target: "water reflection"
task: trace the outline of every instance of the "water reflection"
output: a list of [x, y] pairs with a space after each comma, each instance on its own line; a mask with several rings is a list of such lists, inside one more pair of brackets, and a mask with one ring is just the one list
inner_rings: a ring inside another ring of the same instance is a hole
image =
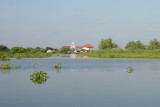
[[11, 71], [9, 70], [0, 70], [2, 74], [10, 74]]

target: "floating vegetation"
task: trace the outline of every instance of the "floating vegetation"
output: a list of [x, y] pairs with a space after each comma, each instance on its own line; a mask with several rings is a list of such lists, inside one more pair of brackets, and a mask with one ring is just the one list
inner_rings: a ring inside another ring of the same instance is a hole
[[0, 69], [4, 69], [2, 70], [7, 69], [11, 69], [12, 66], [15, 70], [16, 69], [20, 67], [15, 65], [11, 66], [10, 63], [7, 64], [4, 64], [0, 65]]
[[19, 68], [19, 66], [13, 65], [14, 70], [15, 69]]
[[57, 64], [52, 67], [54, 68], [61, 68], [61, 63], [55, 63]]
[[4, 64], [0, 65], [0, 69], [11, 69], [10, 63], [6, 64]]
[[31, 75], [30, 76], [30, 80], [33, 80], [31, 81], [35, 83], [33, 84], [41, 84], [45, 82], [47, 81], [45, 80], [49, 77], [45, 75], [48, 73], [41, 71], [36, 71]]
[[5, 61], [5, 60], [9, 60], [11, 59], [7, 56], [5, 55], [1, 55], [3, 56], [0, 56], [0, 60]]
[[18, 59], [21, 59], [23, 57], [18, 56], [14, 58]]
[[135, 68], [130, 67], [126, 68], [128, 69], [128, 73], [132, 73], [134, 69]]

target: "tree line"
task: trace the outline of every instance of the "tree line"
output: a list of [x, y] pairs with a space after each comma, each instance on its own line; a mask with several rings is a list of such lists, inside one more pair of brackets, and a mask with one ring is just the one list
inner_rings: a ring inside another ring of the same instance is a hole
[[[142, 40], [134, 41], [130, 41], [126, 44], [125, 49], [160, 49], [160, 41], [156, 40], [158, 39], [152, 39], [154, 40], [150, 40], [149, 45], [145, 45], [140, 41]], [[99, 44], [99, 49], [110, 49], [119, 48], [119, 46], [114, 42], [113, 42], [111, 38], [107, 38], [109, 39], [102, 39]]]
[[34, 54], [38, 52], [46, 53], [48, 51], [46, 50], [51, 50], [55, 53], [66, 53], [70, 50], [66, 48], [64, 48], [60, 49], [60, 50], [50, 47], [42, 48], [38, 47], [34, 48], [29, 47], [29, 48], [20, 47], [16, 47], [8, 48], [8, 47], [4, 45], [0, 45], [0, 52], [5, 52], [13, 54], [18, 53], [29, 53]]
[[8, 48], [8, 47], [4, 45], [0, 45], [0, 52], [4, 52], [15, 53], [25, 53], [29, 52], [33, 53], [40, 52], [44, 52], [44, 54], [47, 50], [51, 49], [52, 50], [54, 49], [50, 47], [46, 47], [45, 49], [39, 47], [33, 48], [28, 48], [20, 47], [16, 47]]

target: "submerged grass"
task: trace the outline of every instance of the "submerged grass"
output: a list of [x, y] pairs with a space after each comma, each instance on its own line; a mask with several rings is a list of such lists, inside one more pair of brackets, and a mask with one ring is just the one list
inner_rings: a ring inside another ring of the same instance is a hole
[[160, 50], [114, 50], [108, 49], [106, 50], [97, 50], [86, 53], [80, 53], [80, 55], [85, 55], [90, 57], [105, 58], [134, 58], [149, 59], [160, 59]]

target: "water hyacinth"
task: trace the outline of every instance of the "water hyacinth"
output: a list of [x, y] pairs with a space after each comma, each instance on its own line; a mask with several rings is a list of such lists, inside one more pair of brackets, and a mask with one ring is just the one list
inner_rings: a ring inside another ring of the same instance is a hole
[[55, 63], [57, 64], [52, 67], [54, 68], [61, 68], [61, 63]]
[[3, 56], [0, 56], [0, 60], [5, 61], [5, 60], [9, 60], [11, 59], [7, 56], [5, 55], [1, 55]]
[[35, 71], [31, 76], [30, 74], [30, 78], [32, 81], [33, 82], [36, 84], [41, 84], [45, 82], [47, 81], [45, 80], [49, 77], [45, 75], [48, 73], [41, 71]]
[[15, 69], [19, 68], [19, 66], [13, 65], [12, 67]]
[[128, 73], [132, 73], [134, 69], [135, 68], [130, 67], [126, 68], [128, 69]]
[[11, 69], [10, 63], [6, 64], [4, 64], [0, 65], [0, 69]]

